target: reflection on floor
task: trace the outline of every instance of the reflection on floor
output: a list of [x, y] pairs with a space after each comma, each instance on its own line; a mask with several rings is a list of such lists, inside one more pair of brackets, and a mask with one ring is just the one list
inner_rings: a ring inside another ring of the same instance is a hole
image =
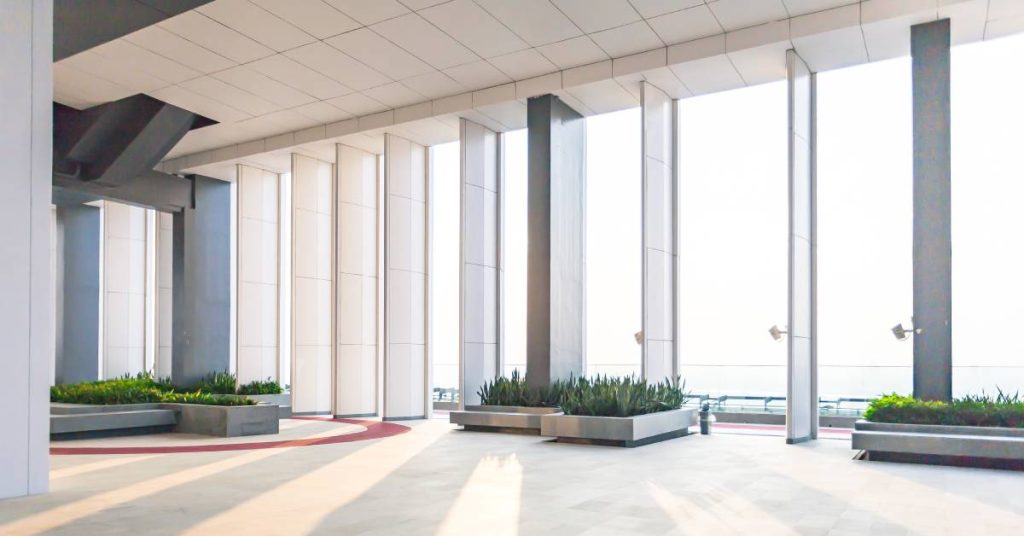
[[[445, 535], [546, 534], [757, 534], [851, 535], [856, 534], [1019, 534], [1024, 522], [1024, 473], [853, 461], [847, 436], [835, 432], [816, 442], [788, 447], [773, 431], [742, 433], [722, 427], [709, 436], [691, 436], [635, 449], [558, 444], [536, 437], [455, 431], [443, 419], [410, 423], [412, 431], [382, 439], [318, 446], [188, 454], [52, 456], [51, 494], [0, 502], [0, 534], [347, 534]], [[317, 425], [292, 427], [315, 433]]]

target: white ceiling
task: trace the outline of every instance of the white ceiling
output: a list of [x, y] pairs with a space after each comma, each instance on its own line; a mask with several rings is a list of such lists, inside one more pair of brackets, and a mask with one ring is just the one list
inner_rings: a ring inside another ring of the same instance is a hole
[[1024, 0], [218, 0], [54, 64], [55, 100], [82, 109], [142, 92], [221, 122], [190, 133], [171, 152], [164, 169], [178, 170], [366, 132], [400, 131], [425, 143], [457, 138], [457, 116], [473, 118], [501, 131], [525, 126], [525, 97], [552, 91], [587, 115], [638, 105], [636, 83], [645, 78], [678, 98], [784, 78], [784, 49], [795, 48], [816, 71], [908, 54], [910, 24], [947, 16], [953, 18], [954, 41], [967, 42], [1024, 30]]

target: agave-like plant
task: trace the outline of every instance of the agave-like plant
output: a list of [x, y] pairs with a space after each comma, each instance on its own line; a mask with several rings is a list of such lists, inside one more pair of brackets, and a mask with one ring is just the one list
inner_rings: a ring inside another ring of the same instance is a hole
[[564, 385], [561, 406], [564, 413], [569, 415], [608, 416], [625, 417], [678, 409], [686, 401], [685, 383], [678, 378], [665, 380], [652, 385], [641, 378], [632, 375], [624, 377], [597, 376], [591, 379], [581, 378], [567, 380]]

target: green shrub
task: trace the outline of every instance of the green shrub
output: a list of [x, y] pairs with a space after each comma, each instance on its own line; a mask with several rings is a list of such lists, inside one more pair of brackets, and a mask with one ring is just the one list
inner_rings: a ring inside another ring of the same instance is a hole
[[605, 416], [626, 417], [679, 409], [688, 397], [685, 391], [685, 382], [681, 383], [679, 378], [665, 380], [652, 385], [647, 383], [644, 379], [632, 375], [624, 377], [597, 376], [591, 379], [583, 378], [571, 379], [563, 384], [561, 408], [566, 415]]
[[238, 387], [237, 394], [242, 395], [255, 395], [278, 394], [284, 393], [280, 384], [268, 377], [265, 381], [253, 381]]
[[159, 402], [165, 393], [172, 391], [172, 387], [167, 380], [156, 379], [150, 373], [141, 373], [135, 376], [126, 375], [120, 378], [66, 385], [59, 385], [51, 387], [51, 401], [56, 402], [68, 403], [109, 405], [114, 404], [150, 403]]
[[193, 387], [188, 391], [194, 391], [212, 394], [235, 394], [237, 385], [236, 376], [228, 371], [216, 372], [209, 374], [203, 378]]
[[876, 422], [917, 424], [1024, 428], [1024, 402], [1017, 392], [1010, 396], [999, 391], [997, 397], [993, 398], [985, 394], [968, 396], [954, 400], [949, 403], [938, 401], [925, 401], [908, 396], [893, 394], [886, 395], [870, 403], [863, 416], [867, 420]]
[[510, 377], [498, 377], [484, 384], [478, 391], [482, 405], [533, 407], [556, 407], [560, 404], [564, 383], [558, 381], [553, 385], [536, 389], [532, 389], [527, 386], [525, 377], [521, 376], [518, 369], [514, 369]]
[[201, 392], [173, 393], [165, 393], [160, 402], [168, 403], [191, 404], [226, 406], [240, 406], [255, 405], [256, 401], [249, 398], [241, 398]]

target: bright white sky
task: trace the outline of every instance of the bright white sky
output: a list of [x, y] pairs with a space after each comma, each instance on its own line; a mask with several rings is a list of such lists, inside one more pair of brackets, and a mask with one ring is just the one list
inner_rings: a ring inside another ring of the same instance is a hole
[[[786, 323], [786, 253], [787, 211], [786, 85], [780, 82], [680, 101], [681, 370], [693, 392], [744, 394], [784, 394], [785, 345], [771, 340], [767, 328]], [[883, 391], [910, 391], [912, 344], [893, 339], [890, 326], [911, 323], [911, 222], [912, 160], [910, 59], [904, 58], [818, 74], [819, 283], [820, 389], [822, 396], [873, 396]], [[1016, 230], [1024, 229], [1024, 171], [1019, 160], [1024, 120], [1024, 35], [953, 48], [954, 388], [957, 393], [1024, 389], [1024, 339], [1013, 336], [1024, 320], [1024, 242]], [[635, 109], [588, 118], [588, 296], [588, 372], [639, 373], [640, 353], [632, 334], [640, 329], [640, 112]], [[458, 302], [440, 296], [458, 296], [458, 143], [434, 147], [434, 219], [433, 332], [436, 386], [454, 386], [457, 381]], [[506, 134], [506, 335], [507, 369], [525, 365], [526, 132]]]

